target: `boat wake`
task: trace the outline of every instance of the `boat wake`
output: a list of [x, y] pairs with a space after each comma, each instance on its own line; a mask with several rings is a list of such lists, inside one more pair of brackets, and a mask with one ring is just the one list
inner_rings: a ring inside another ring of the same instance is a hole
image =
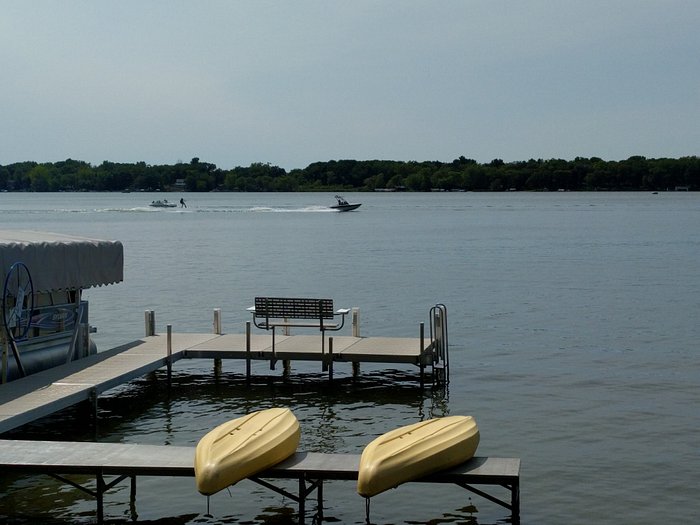
[[252, 212], [259, 212], [282, 213], [307, 213], [330, 212], [335, 211], [325, 206], [319, 206], [316, 205], [312, 206], [308, 206], [300, 208], [269, 207], [263, 206], [256, 206], [248, 209], [247, 211]]

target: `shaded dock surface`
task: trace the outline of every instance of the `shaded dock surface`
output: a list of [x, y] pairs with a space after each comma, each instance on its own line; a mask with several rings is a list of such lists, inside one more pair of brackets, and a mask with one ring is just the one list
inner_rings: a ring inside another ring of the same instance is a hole
[[330, 368], [331, 378], [334, 364], [345, 362], [357, 364], [364, 362], [395, 364], [414, 364], [420, 368], [421, 384], [425, 366], [432, 361], [432, 343], [421, 338], [364, 337], [340, 336], [333, 338], [324, 355], [321, 350], [320, 337], [309, 335], [277, 336], [274, 353], [270, 336], [266, 334], [251, 334], [248, 339], [245, 334], [174, 333], [153, 335], [107, 351], [10, 382], [0, 386], [0, 434], [87, 400], [95, 400], [101, 393], [185, 358], [229, 359], [269, 361], [273, 367], [276, 361], [316, 361]]

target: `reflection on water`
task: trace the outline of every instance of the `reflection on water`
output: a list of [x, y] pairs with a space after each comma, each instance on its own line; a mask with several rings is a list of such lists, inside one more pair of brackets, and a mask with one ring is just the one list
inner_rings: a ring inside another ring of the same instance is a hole
[[[61, 194], [61, 209], [56, 210], [56, 194], [4, 194], [0, 217], [3, 228], [32, 229], [123, 241], [125, 250], [125, 280], [120, 285], [87, 290], [98, 349], [110, 348], [143, 336], [143, 310], [155, 309], [160, 330], [169, 323], [177, 333], [210, 331], [212, 308], [222, 307], [224, 331], [242, 334], [255, 295], [331, 296], [338, 306], [361, 308], [363, 335], [416, 337], [429, 308], [439, 301], [449, 306], [450, 396], [417, 388], [416, 369], [392, 371], [389, 378], [365, 366], [356, 384], [339, 371], [332, 387], [318, 369], [296, 363], [287, 383], [261, 366], [249, 390], [238, 367], [225, 362], [220, 376], [214, 375], [211, 363], [178, 363], [170, 391], [162, 375], [132, 383], [100, 398], [98, 424], [91, 424], [89, 408], [76, 408], [22, 431], [35, 439], [80, 439], [192, 446], [206, 430], [231, 417], [276, 403], [291, 407], [302, 421], [304, 448], [356, 453], [377, 434], [395, 426], [445, 414], [475, 415], [480, 431], [479, 456], [522, 457], [523, 524], [534, 525], [577, 521], [606, 522], [622, 513], [624, 523], [687, 522], [700, 513], [695, 488], [700, 462], [697, 450], [700, 355], [696, 350], [700, 334], [700, 282], [697, 259], [700, 248], [700, 192], [505, 193], [423, 193], [355, 195], [364, 205], [356, 214], [251, 212], [255, 209], [304, 210], [329, 202], [330, 194], [187, 194], [188, 213], [112, 212], [146, 207], [159, 194]], [[207, 503], [197, 495], [191, 479], [139, 478], [137, 507], [139, 524], [165, 519], [193, 523], [259, 523], [282, 516], [295, 504], [256, 486], [244, 484], [214, 498], [214, 517], [205, 517]], [[475, 495], [472, 500], [479, 513], [466, 511], [469, 493], [457, 487], [437, 487], [408, 484], [373, 498], [371, 522], [380, 524], [456, 522], [486, 524], [507, 521], [508, 511]], [[39, 476], [32, 483], [0, 477], [0, 514], [39, 516], [33, 523], [44, 523], [56, 508], [63, 523], [94, 522], [94, 503], [82, 494]], [[348, 481], [325, 486], [326, 521], [364, 524], [364, 504]], [[128, 490], [120, 485], [107, 495], [105, 512], [110, 520], [129, 520]], [[663, 484], [643, 473], [674, 472]]]
[[[96, 421], [88, 402], [78, 405], [6, 434], [5, 438], [119, 442], [171, 445], [195, 445], [202, 435], [219, 424], [252, 411], [277, 406], [290, 407], [299, 420], [302, 430], [300, 450], [319, 452], [360, 453], [366, 444], [379, 434], [399, 426], [430, 418], [448, 415], [448, 390], [418, 387], [416, 370], [367, 371], [356, 377], [341, 377], [329, 382], [326, 374], [304, 371], [287, 376], [254, 376], [249, 384], [241, 373], [215, 370], [208, 361], [189, 368], [175, 368], [169, 382], [165, 371], [161, 370], [112, 390], [99, 398]], [[133, 511], [139, 523], [157, 523], [139, 510], [141, 497], [165, 490], [181, 502], [187, 500], [189, 511], [173, 519], [175, 523], [296, 523], [297, 504], [247, 481], [245, 487], [234, 487], [211, 498], [211, 515], [207, 514], [205, 499], [195, 492], [193, 480], [138, 477], [136, 509], [129, 507], [129, 485], [125, 480], [105, 495], [105, 514], [111, 522], [128, 521]], [[16, 476], [4, 479], [0, 496], [0, 516], [19, 524], [44, 522], [50, 514], [56, 524], [94, 521], [94, 500], [82, 492], [47, 476]], [[347, 516], [333, 517], [338, 504], [351, 498], [360, 501], [351, 482], [325, 482], [326, 506], [324, 521], [347, 521]], [[88, 476], [76, 476], [71, 479], [93, 490], [96, 482]], [[316, 511], [313, 494], [307, 504], [309, 520]], [[280, 480], [280, 485], [295, 493], [295, 482]], [[332, 503], [327, 499], [335, 490], [339, 491]], [[191, 514], [193, 508], [201, 513]]]

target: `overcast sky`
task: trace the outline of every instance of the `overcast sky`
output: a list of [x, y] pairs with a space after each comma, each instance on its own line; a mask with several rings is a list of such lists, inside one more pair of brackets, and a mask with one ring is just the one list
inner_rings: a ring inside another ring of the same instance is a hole
[[263, 161], [289, 170], [332, 159], [451, 160], [463, 156], [482, 162], [597, 156], [612, 161], [639, 154], [650, 158], [700, 155], [700, 0], [620, 0], [304, 1], [151, 1], [147, 0], [77, 1], [0, 0], [0, 165], [26, 160], [53, 162], [72, 158], [98, 165], [103, 161], [171, 164], [196, 157], [225, 169]]

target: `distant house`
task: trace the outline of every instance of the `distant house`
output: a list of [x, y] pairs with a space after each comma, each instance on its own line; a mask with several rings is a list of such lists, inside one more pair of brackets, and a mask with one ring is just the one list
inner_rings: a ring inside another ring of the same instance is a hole
[[185, 190], [185, 179], [183, 178], [179, 178], [178, 180], [177, 178], [173, 186], [173, 190]]

